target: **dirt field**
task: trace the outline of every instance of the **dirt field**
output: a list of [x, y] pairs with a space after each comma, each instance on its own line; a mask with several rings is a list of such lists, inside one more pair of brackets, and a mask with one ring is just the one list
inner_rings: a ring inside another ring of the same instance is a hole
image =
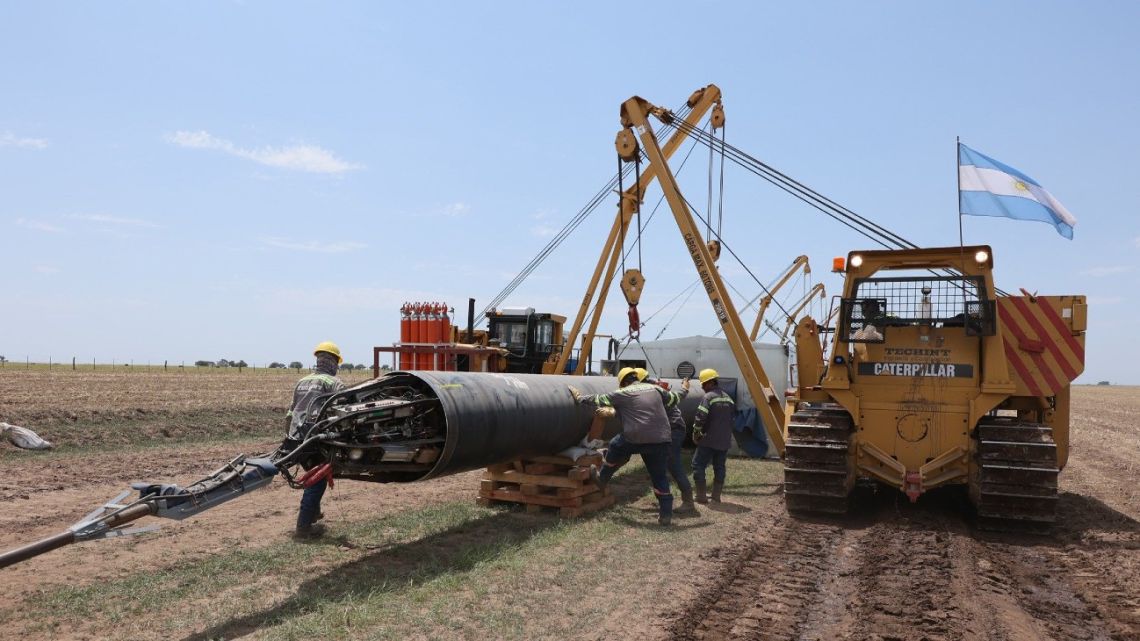
[[[725, 639], [1140, 639], [1140, 473], [1140, 390], [1136, 388], [1076, 387], [1072, 455], [1062, 478], [1061, 524], [1049, 538], [974, 533], [962, 493], [934, 491], [913, 506], [892, 492], [861, 492], [856, 515], [843, 520], [796, 520], [783, 513], [779, 463], [732, 460], [726, 502], [666, 531], [654, 526], [653, 503], [641, 470], [634, 465], [614, 483], [620, 505], [593, 518], [564, 522], [548, 516], [474, 506], [478, 471], [409, 486], [340, 483], [325, 499], [331, 535], [319, 544], [297, 544], [288, 538], [299, 495], [281, 483], [197, 517], [136, 537], [79, 544], [0, 572], [0, 638], [27, 639], [438, 638]], [[275, 447], [293, 376], [172, 375], [124, 379], [119, 375], [22, 374], [0, 371], [0, 420], [25, 424], [62, 446], [52, 454], [28, 453], [0, 444], [0, 549], [59, 532], [136, 479], [190, 481], [233, 455]]]

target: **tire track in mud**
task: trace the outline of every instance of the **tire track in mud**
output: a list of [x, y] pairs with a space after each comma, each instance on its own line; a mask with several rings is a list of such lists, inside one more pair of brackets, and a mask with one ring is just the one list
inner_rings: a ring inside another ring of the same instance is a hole
[[719, 577], [672, 624], [668, 638], [677, 641], [718, 639], [795, 639], [804, 623], [807, 612], [816, 605], [820, 583], [830, 570], [842, 529], [834, 524], [796, 521], [785, 514], [778, 514], [775, 523], [751, 524], [753, 533], [741, 549], [728, 551], [729, 559], [719, 571]]
[[828, 522], [795, 519], [784, 514], [769, 514], [749, 527], [754, 534], [717, 552], [725, 559], [714, 579], [670, 626], [667, 638], [675, 640], [744, 639], [851, 639], [859, 641], [1023, 641], [1054, 640], [1124, 641], [1140, 639], [1140, 523], [1093, 500], [1071, 496], [1057, 533], [1049, 537], [974, 532], [964, 496], [949, 491], [911, 507], [887, 492], [855, 508], [856, 517]]
[[1063, 515], [1053, 536], [1018, 540], [1011, 536], [985, 536], [980, 543], [988, 555], [980, 563], [1001, 568], [1005, 581], [994, 581], [993, 591], [1010, 596], [1036, 622], [1042, 638], [1085, 640], [1140, 640], [1140, 528], [1140, 523], [1089, 498], [1070, 494], [1063, 495], [1059, 513]]

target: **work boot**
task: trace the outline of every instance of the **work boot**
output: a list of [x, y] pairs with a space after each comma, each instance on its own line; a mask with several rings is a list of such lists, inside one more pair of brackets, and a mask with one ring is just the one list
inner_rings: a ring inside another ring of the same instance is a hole
[[694, 502], [693, 492], [691, 488], [686, 490], [684, 489], [681, 490], [682, 498], [682, 504], [674, 509], [674, 513], [681, 514], [695, 514], [697, 511]]
[[293, 538], [297, 540], [310, 540], [320, 538], [326, 531], [326, 525], [315, 523], [307, 526], [298, 526], [294, 533]]
[[658, 522], [660, 526], [671, 526], [671, 515], [661, 514], [659, 516]]
[[323, 512], [318, 512], [313, 521], [315, 523], [320, 521], [323, 520], [324, 516]]
[[716, 503], [721, 502], [721, 494], [723, 489], [724, 483], [723, 481], [714, 481], [711, 500]]
[[698, 479], [694, 481], [696, 495], [695, 499], [697, 503], [706, 504], [709, 502], [706, 493], [706, 481], [702, 479]]

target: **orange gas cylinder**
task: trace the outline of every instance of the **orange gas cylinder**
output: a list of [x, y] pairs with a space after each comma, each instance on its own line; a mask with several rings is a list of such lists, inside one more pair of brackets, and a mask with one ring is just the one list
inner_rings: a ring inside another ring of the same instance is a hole
[[[406, 302], [400, 309], [401, 316], [400, 325], [400, 342], [405, 343], [410, 341], [411, 329], [411, 314], [410, 303]], [[410, 355], [402, 351], [399, 354], [399, 368], [402, 370], [408, 370], [411, 364]]]
[[443, 313], [443, 306], [439, 303], [434, 303], [432, 308], [431, 317], [431, 342], [436, 344], [443, 343], [443, 326], [442, 321]]
[[[420, 314], [418, 343], [430, 343], [430, 304], [425, 302], [420, 304]], [[425, 353], [419, 353], [416, 357], [416, 370], [423, 370], [428, 369], [428, 364], [430, 361], [430, 355]]]
[[[440, 342], [446, 344], [450, 344], [451, 340], [451, 325], [447, 303], [445, 302], [442, 307], [440, 320], [441, 330], [441, 338]], [[454, 370], [454, 363], [445, 361], [441, 369], [450, 370]]]
[[[417, 344], [421, 342], [422, 316], [422, 303], [417, 302], [412, 304], [410, 343]], [[409, 369], [416, 370], [419, 366], [418, 356], [413, 352], [409, 356]]]

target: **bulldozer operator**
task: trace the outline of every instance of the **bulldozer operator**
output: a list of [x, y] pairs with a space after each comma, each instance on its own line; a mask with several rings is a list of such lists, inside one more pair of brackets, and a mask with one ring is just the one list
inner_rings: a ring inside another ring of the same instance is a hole
[[599, 487], [604, 488], [617, 470], [628, 462], [633, 454], [640, 454], [649, 475], [659, 507], [658, 524], [665, 526], [671, 525], [673, 497], [671, 493], [667, 468], [671, 438], [671, 430], [666, 410], [679, 404], [689, 391], [689, 380], [683, 381], [681, 391], [667, 391], [660, 387], [639, 381], [636, 368], [626, 367], [618, 372], [619, 389], [612, 393], [583, 396], [575, 387], [568, 386], [571, 394], [577, 403], [599, 407], [614, 407], [621, 422], [622, 431], [609, 442], [602, 468], [599, 472], [592, 468], [592, 478]]
[[[304, 428], [311, 420], [309, 413], [320, 408], [319, 400], [344, 388], [344, 383], [336, 376], [340, 365], [343, 361], [339, 347], [334, 342], [326, 341], [318, 344], [314, 350], [316, 361], [315, 371], [302, 378], [295, 386], [291, 408], [287, 414], [288, 432], [286, 443], [295, 446], [305, 439]], [[294, 537], [300, 539], [318, 538], [324, 534], [325, 526], [319, 522], [324, 516], [321, 507], [321, 501], [328, 484], [327, 478], [322, 478], [304, 490], [301, 500]]]

